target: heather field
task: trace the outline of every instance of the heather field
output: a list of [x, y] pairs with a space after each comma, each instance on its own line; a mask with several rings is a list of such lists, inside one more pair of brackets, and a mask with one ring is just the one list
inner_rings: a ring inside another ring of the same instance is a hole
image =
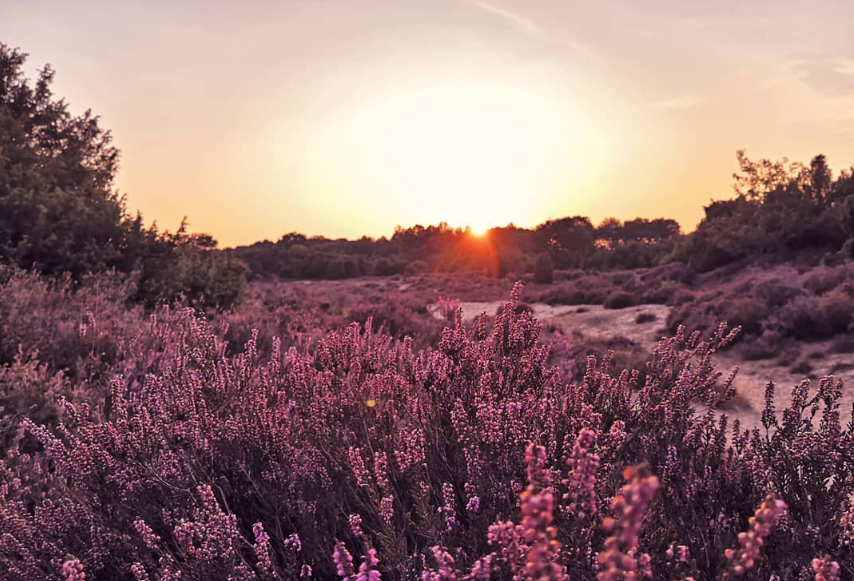
[[[591, 3], [524, 0], [152, 2], [0, 2], [0, 542], [0, 581], [852, 581], [854, 576], [854, 170], [852, 159], [851, 11], [829, 0], [804, 8], [791, 3], [624, 0]], [[19, 38], [69, 73], [33, 68]], [[90, 102], [103, 109], [104, 119], [80, 105]]]
[[[851, 571], [854, 533], [851, 397], [842, 388], [851, 371], [851, 334], [820, 340], [781, 339], [773, 357], [758, 358], [752, 350], [767, 333], [712, 327], [689, 332], [676, 317], [736, 289], [742, 298], [748, 281], [791, 280], [789, 271], [745, 270], [734, 276], [682, 285], [694, 299], [628, 305], [566, 304], [557, 297], [604, 282], [639, 296], [654, 293], [661, 273], [554, 273], [565, 282], [517, 284], [472, 273], [344, 280], [251, 282], [239, 307], [206, 315], [181, 305], [147, 312], [127, 304], [134, 283], [115, 275], [89, 277], [78, 287], [7, 269], [0, 287], [2, 435], [0, 561], [8, 579], [283, 579], [292, 578], [415, 579], [723, 579], [812, 578], [815, 569]], [[760, 321], [760, 328], [778, 329], [774, 318]]]

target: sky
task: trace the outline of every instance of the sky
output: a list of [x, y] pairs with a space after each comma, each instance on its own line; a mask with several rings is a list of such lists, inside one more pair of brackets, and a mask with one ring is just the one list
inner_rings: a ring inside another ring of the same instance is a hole
[[30, 53], [29, 72], [49, 62], [56, 70], [55, 93], [66, 97], [74, 113], [92, 108], [123, 153], [117, 184], [132, 210], [172, 231], [186, 215], [193, 231], [211, 233], [224, 247], [274, 239], [293, 231], [330, 237], [389, 236], [396, 226], [445, 222], [478, 230], [508, 223], [531, 227], [551, 217], [586, 214], [596, 223], [605, 218], [671, 217], [691, 231], [709, 200], [730, 197], [736, 150], [746, 149], [749, 157], [803, 160], [823, 152], [837, 171], [854, 164], [854, 12], [849, 1], [648, 0], [279, 0], [208, 1], [0, 0], [0, 41]]

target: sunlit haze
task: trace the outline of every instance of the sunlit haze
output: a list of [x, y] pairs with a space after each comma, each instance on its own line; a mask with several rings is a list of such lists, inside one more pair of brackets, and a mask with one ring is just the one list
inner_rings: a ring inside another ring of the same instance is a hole
[[595, 223], [606, 217], [672, 217], [689, 231], [702, 216], [702, 203], [729, 195], [737, 148], [755, 157], [807, 159], [824, 152], [835, 169], [850, 166], [854, 134], [854, 44], [851, 40], [852, 11], [849, 2], [743, 2], [611, 1], [581, 4], [552, 0], [338, 0], [266, 2], [67, 2], [35, 0], [0, 6], [0, 39], [29, 53], [32, 72], [49, 61], [57, 71], [55, 89], [78, 112], [91, 106], [123, 151], [118, 186], [147, 220], [173, 230], [186, 214], [194, 231], [208, 231], [224, 245], [245, 244], [295, 231], [333, 237], [390, 236], [395, 226], [444, 222], [481, 232], [494, 224], [532, 226], [551, 217], [588, 214]]

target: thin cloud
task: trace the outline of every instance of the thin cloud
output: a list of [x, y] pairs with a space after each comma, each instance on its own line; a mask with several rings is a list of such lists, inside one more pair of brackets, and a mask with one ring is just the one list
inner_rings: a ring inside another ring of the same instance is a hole
[[555, 35], [547, 31], [525, 16], [483, 0], [467, 0], [469, 4], [510, 23], [524, 33], [543, 42], [557, 44], [571, 48], [591, 60], [598, 60], [599, 56], [592, 50], [583, 44], [574, 40]]
[[854, 96], [854, 58], [844, 57], [816, 57], [799, 59], [789, 63], [790, 66], [801, 79], [815, 91], [828, 96]]

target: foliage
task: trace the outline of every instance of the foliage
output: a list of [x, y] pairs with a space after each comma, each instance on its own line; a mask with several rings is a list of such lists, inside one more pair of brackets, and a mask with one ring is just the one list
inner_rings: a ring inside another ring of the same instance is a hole
[[56, 276], [68, 273], [74, 281], [79, 281], [89, 273], [114, 269], [126, 273], [136, 270], [142, 272], [137, 299], [149, 305], [172, 300], [183, 294], [191, 304], [207, 307], [228, 307], [239, 299], [243, 284], [243, 266], [215, 251], [216, 243], [207, 235], [186, 235], [184, 224], [175, 235], [143, 225], [141, 216], [132, 217], [127, 213], [124, 200], [113, 188], [120, 153], [112, 144], [110, 132], [101, 128], [98, 117], [87, 111], [79, 116], [72, 116], [64, 99], [56, 99], [51, 90], [54, 72], [48, 65], [42, 70], [33, 86], [23, 74], [26, 54], [0, 43], [0, 262]]
[[852, 232], [851, 212], [854, 189], [851, 170], [842, 171], [835, 179], [823, 155], [818, 155], [807, 165], [787, 161], [750, 160], [742, 150], [737, 155], [741, 172], [734, 175], [736, 198], [714, 201], [705, 208], [705, 216], [695, 231], [674, 249], [673, 257], [686, 262], [699, 271], [708, 271], [736, 260], [775, 257], [789, 260], [810, 249], [831, 254], [838, 252]]
[[547, 253], [544, 253], [538, 256], [534, 268], [533, 277], [535, 282], [542, 284], [551, 284], [554, 279], [553, 265], [551, 259]]

